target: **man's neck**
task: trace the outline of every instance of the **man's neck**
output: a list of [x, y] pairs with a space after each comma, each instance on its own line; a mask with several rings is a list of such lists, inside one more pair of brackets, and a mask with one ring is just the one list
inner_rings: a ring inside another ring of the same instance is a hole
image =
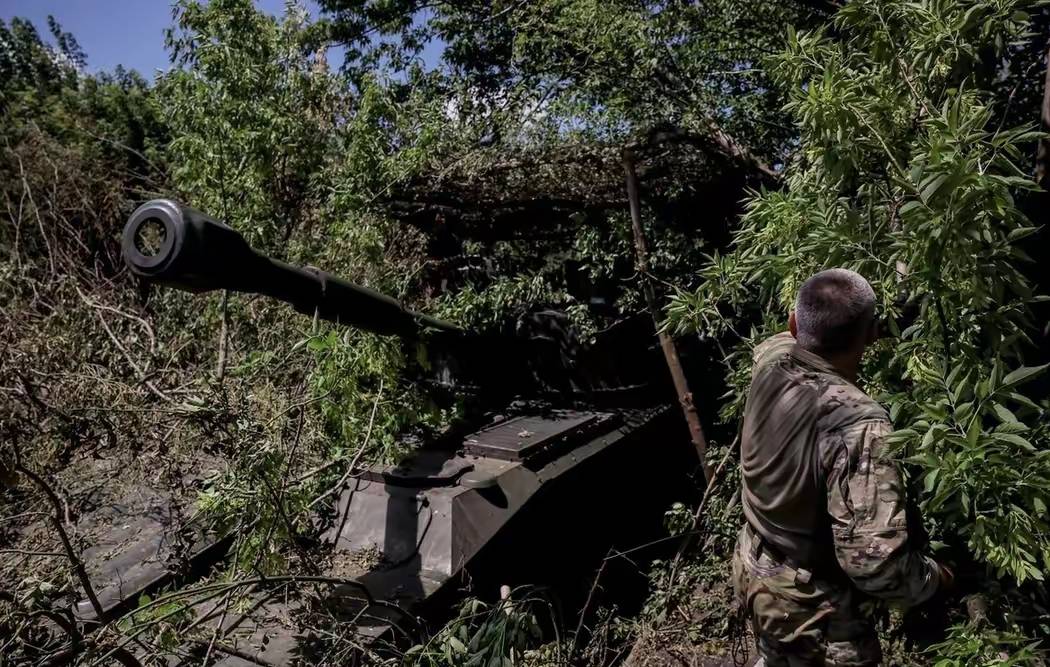
[[810, 354], [819, 358], [831, 366], [841, 376], [851, 382], [855, 382], [859, 373], [860, 364], [863, 354], [863, 348], [859, 350], [850, 350], [834, 353], [814, 350], [806, 348], [805, 346], [799, 345], [800, 348]]
[[832, 365], [840, 375], [851, 382], [855, 382], [859, 373], [860, 357], [852, 352], [832, 353], [834, 354], [813, 352]]

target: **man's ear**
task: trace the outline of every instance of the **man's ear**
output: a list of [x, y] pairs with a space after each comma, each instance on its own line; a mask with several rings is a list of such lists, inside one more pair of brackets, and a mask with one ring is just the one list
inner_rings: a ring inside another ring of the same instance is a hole
[[789, 331], [793, 337], [797, 338], [797, 325], [795, 312], [791, 311], [789, 315], [789, 319], [788, 324]]

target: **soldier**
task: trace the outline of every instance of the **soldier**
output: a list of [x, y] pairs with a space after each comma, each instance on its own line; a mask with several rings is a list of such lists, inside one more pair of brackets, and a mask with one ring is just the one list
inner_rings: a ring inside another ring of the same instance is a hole
[[920, 604], [951, 583], [951, 571], [919, 552], [908, 536], [905, 493], [898, 467], [886, 456], [884, 439], [892, 428], [887, 412], [854, 384], [864, 350], [877, 336], [874, 290], [862, 276], [849, 270], [833, 269], [815, 274], [801, 286], [787, 332], [777, 334], [755, 348], [751, 389], [746, 404], [741, 444], [742, 502], [746, 522], [738, 537], [733, 563], [734, 589], [752, 624], [759, 654], [767, 667], [814, 665], [878, 665], [882, 654], [870, 615], [872, 597], [906, 607]]

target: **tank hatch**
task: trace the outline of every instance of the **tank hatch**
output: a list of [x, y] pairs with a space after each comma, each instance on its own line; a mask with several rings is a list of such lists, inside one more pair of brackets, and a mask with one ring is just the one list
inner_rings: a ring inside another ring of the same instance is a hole
[[465, 452], [470, 455], [507, 461], [517, 461], [524, 462], [542, 455], [552, 455], [582, 442], [587, 436], [611, 426], [612, 416], [608, 414], [559, 410], [544, 415], [522, 416], [508, 419], [481, 431], [466, 440], [464, 447]]

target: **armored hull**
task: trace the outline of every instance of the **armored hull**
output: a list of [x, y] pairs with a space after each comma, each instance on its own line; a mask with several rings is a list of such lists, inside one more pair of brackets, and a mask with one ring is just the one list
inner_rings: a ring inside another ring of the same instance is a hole
[[[553, 410], [543, 414], [502, 417], [465, 438], [457, 449], [423, 450], [399, 467], [370, 467], [355, 475], [317, 520], [324, 525], [318, 554], [331, 556], [321, 575], [247, 590], [254, 601], [243, 613], [219, 613], [217, 602], [194, 607], [198, 622], [217, 636], [211, 654], [222, 665], [278, 665], [311, 660], [310, 651], [317, 638], [303, 635], [297, 622], [321, 596], [344, 634], [352, 627], [364, 646], [411, 645], [426, 636], [426, 625], [440, 622], [463, 594], [495, 599], [501, 586], [538, 585], [558, 591], [567, 614], [577, 609], [603, 559], [662, 536], [662, 513], [673, 501], [687, 499], [692, 491], [681, 471], [689, 466], [691, 450], [672, 411], [668, 407], [610, 412]], [[194, 582], [174, 579], [165, 554], [170, 538], [161, 522], [143, 521], [131, 527], [135, 538], [122, 542], [119, 530], [106, 552], [89, 553], [106, 609], [117, 614], [131, 609], [146, 595]], [[193, 555], [195, 573], [202, 576], [225, 556], [226, 536], [202, 533]], [[200, 664], [205, 646], [193, 641], [165, 651], [170, 664]], [[631, 586], [640, 594], [645, 588], [644, 576], [620, 577], [617, 602], [631, 601]], [[661, 451], [660, 465], [639, 475], [640, 461], [651, 460], [654, 447]], [[78, 616], [91, 616], [86, 600], [78, 605]], [[309, 586], [311, 603], [301, 594], [301, 586]], [[626, 571], [633, 568], [627, 559], [620, 560]]]

